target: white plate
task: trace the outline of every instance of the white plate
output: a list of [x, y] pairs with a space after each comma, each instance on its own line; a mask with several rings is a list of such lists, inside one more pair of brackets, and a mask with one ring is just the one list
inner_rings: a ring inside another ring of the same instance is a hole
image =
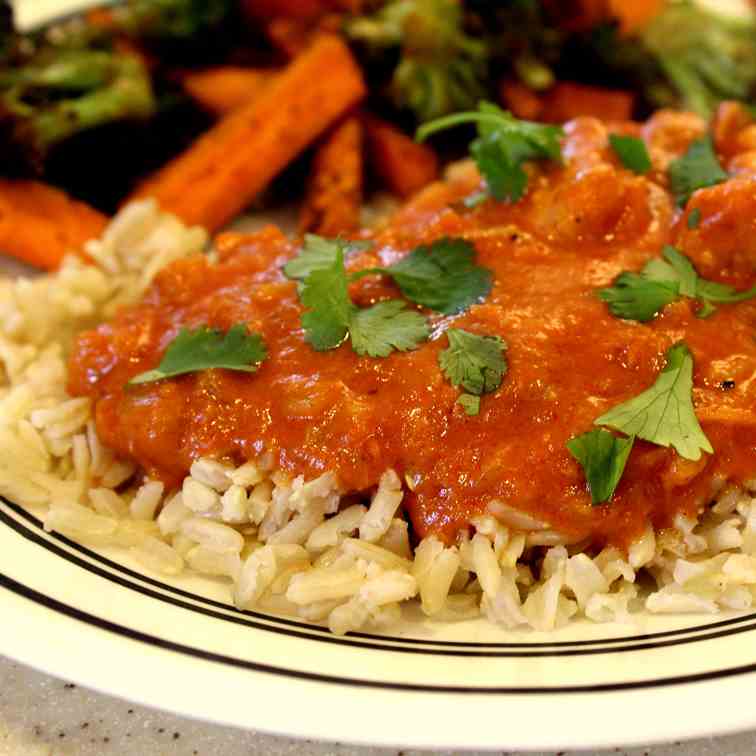
[[[58, 535], [45, 533], [36, 517], [16, 505], [0, 501], [0, 653], [91, 688], [192, 717], [287, 735], [360, 743], [417, 747], [521, 749], [598, 748], [718, 734], [756, 727], [756, 710], [750, 705], [756, 685], [756, 612], [728, 616], [681, 618], [641, 617], [633, 626], [577, 624], [556, 633], [508, 632], [477, 622], [444, 625], [426, 622], [419, 614], [388, 637], [361, 633], [338, 639], [317, 626], [234, 609], [223, 584], [207, 579], [155, 580], [116, 553], [92, 551]], [[18, 19], [25, 28], [93, 3], [89, 0], [15, 0]]]
[[338, 639], [316, 625], [237, 610], [228, 604], [226, 589], [220, 583], [195, 578], [167, 582], [145, 575], [107, 552], [98, 553], [43, 530], [36, 518], [19, 507], [0, 501], [0, 653], [85, 686], [188, 716], [287, 735], [373, 744], [452, 748], [545, 749], [604, 747], [718, 734], [756, 726], [756, 713], [750, 704], [756, 685], [756, 613], [687, 619], [641, 618], [635, 626], [579, 624], [553, 634], [502, 631], [478, 622], [442, 625], [415, 618], [390, 636], [358, 634]]

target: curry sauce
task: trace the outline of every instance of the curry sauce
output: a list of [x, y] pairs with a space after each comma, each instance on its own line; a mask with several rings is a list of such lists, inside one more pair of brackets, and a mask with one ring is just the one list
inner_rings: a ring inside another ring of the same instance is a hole
[[[273, 469], [310, 478], [332, 469], [346, 492], [369, 491], [387, 468], [394, 468], [408, 483], [403, 505], [419, 537], [434, 533], [447, 540], [495, 500], [530, 516], [570, 539], [627, 546], [648, 525], [668, 527], [678, 512], [692, 517], [724, 484], [745, 482], [756, 474], [756, 302], [720, 306], [710, 318], [699, 318], [695, 300], [679, 299], [646, 324], [616, 319], [595, 294], [623, 271], [638, 271], [668, 243], [679, 247], [706, 277], [744, 290], [756, 284], [756, 165], [744, 124], [715, 123], [716, 148], [736, 177], [695, 193], [684, 212], [677, 209], [665, 183], [665, 165], [705, 130], [697, 117], [660, 112], [644, 125], [622, 124], [612, 130], [644, 136], [655, 168], [643, 177], [624, 169], [607, 144], [608, 127], [595, 119], [580, 118], [566, 125], [562, 164], [530, 167], [530, 189], [519, 203], [489, 201], [470, 209], [462, 200], [480, 190], [480, 176], [470, 164], [454, 166], [446, 182], [431, 185], [395, 215], [387, 227], [371, 236], [372, 249], [349, 257], [349, 270], [390, 265], [415, 247], [445, 237], [462, 237], [475, 245], [476, 263], [494, 271], [494, 287], [486, 300], [455, 316], [431, 315], [432, 338], [415, 350], [381, 358], [359, 357], [348, 344], [320, 353], [305, 342], [296, 283], [286, 278], [280, 269], [299, 249], [273, 226], [248, 236], [229, 234], [217, 240], [217, 259], [193, 256], [163, 269], [140, 305], [124, 309], [114, 320], [80, 336], [70, 359], [69, 391], [95, 401], [97, 429], [103, 442], [170, 486], [179, 485], [194, 460], [206, 455], [233, 461], [260, 460]], [[564, 446], [570, 438], [591, 429], [597, 416], [648, 388], [662, 369], [667, 348], [684, 339], [695, 359], [693, 398], [697, 416], [716, 453], [691, 463], [671, 450], [638, 441], [612, 501], [593, 507], [581, 467]], [[226, 330], [240, 322], [263, 335], [269, 355], [255, 374], [210, 370], [142, 386], [126, 387], [129, 378], [155, 367], [182, 327], [210, 326]], [[445, 330], [451, 326], [504, 339], [509, 367], [500, 388], [482, 398], [478, 416], [468, 416], [457, 402], [459, 393], [440, 372], [437, 353], [446, 346]], [[351, 285], [352, 300], [363, 306], [399, 295], [387, 279], [365, 278]], [[699, 207], [699, 226], [689, 229], [686, 217]]]

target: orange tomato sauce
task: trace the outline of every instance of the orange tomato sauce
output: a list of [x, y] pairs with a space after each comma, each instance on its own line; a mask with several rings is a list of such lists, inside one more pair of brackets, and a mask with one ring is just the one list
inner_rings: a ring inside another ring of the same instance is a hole
[[[272, 226], [254, 235], [222, 238], [217, 263], [201, 256], [180, 261], [163, 269], [142, 302], [79, 338], [70, 361], [69, 387], [72, 393], [94, 398], [98, 431], [105, 443], [169, 485], [178, 485], [194, 460], [207, 455], [232, 461], [263, 460], [271, 467], [311, 477], [334, 470], [346, 492], [371, 490], [387, 467], [396, 469], [409, 485], [403, 504], [418, 536], [434, 533], [449, 541], [494, 499], [534, 517], [571, 539], [628, 546], [650, 522], [656, 529], [670, 526], [677, 512], [692, 516], [726, 483], [740, 483], [756, 475], [756, 303], [722, 305], [709, 319], [696, 318], [696, 303], [684, 299], [669, 306], [650, 324], [615, 319], [595, 294], [624, 270], [637, 271], [667, 243], [678, 245], [707, 277], [745, 289], [756, 283], [756, 182], [748, 169], [741, 129], [722, 128], [716, 144], [725, 161], [739, 161], [739, 177], [695, 194], [684, 214], [677, 210], [665, 184], [665, 168], [705, 127], [695, 116], [661, 112], [644, 125], [626, 124], [614, 129], [644, 135], [655, 167], [647, 177], [624, 170], [607, 145], [608, 127], [589, 117], [567, 124], [563, 166], [542, 163], [532, 168], [528, 195], [516, 204], [491, 201], [470, 210], [460, 200], [480, 189], [480, 177], [471, 165], [455, 166], [446, 182], [431, 185], [395, 215], [387, 228], [373, 235], [374, 248], [349, 258], [350, 269], [389, 264], [419, 244], [450, 235], [473, 242], [479, 263], [495, 272], [491, 296], [457, 317], [432, 315], [433, 337], [417, 350], [380, 359], [356, 356], [348, 343], [330, 352], [316, 352], [304, 341], [296, 285], [284, 277], [280, 268], [299, 248]], [[568, 439], [592, 428], [595, 417], [650, 387], [663, 366], [665, 350], [684, 339], [694, 354], [694, 401], [700, 421], [716, 452], [693, 464], [671, 451], [645, 442], [637, 443], [612, 502], [592, 507], [582, 470], [564, 446]], [[214, 370], [126, 389], [129, 378], [155, 366], [181, 327], [211, 326], [226, 329], [239, 322], [262, 334], [270, 354], [256, 374]], [[469, 418], [456, 402], [460, 392], [443, 379], [437, 355], [448, 343], [442, 332], [451, 325], [482, 334], [499, 335], [507, 342], [509, 370], [497, 391], [482, 398], [480, 415]], [[363, 306], [400, 294], [386, 279], [366, 278], [352, 286], [353, 301]], [[685, 218], [694, 206], [701, 209], [700, 227], [689, 230]]]

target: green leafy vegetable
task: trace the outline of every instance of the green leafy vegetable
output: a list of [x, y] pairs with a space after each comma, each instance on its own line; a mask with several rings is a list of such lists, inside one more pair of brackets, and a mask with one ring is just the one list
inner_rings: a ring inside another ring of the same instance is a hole
[[652, 166], [650, 158], [644, 142], [640, 139], [635, 137], [615, 134], [610, 134], [609, 139], [610, 145], [617, 155], [624, 167], [638, 174], [644, 174], [648, 172]]
[[345, 241], [340, 239], [329, 239], [313, 234], [306, 234], [304, 238], [304, 245], [299, 256], [289, 261], [282, 269], [288, 278], [300, 280], [305, 278], [315, 270], [332, 267], [335, 262], [339, 248], [345, 257], [351, 252], [368, 248], [370, 244], [366, 242]]
[[[413, 302], [445, 314], [456, 314], [485, 298], [490, 292], [492, 284], [492, 271], [474, 264], [475, 248], [464, 239], [443, 238], [427, 246], [420, 246], [392, 266], [371, 268], [355, 272], [348, 277], [348, 282], [372, 275], [384, 275], [393, 278], [405, 296]], [[284, 266], [284, 272], [289, 278], [304, 279], [317, 270], [338, 268], [337, 258], [340, 250], [343, 257], [356, 243], [325, 239], [314, 235], [307, 235], [302, 253]]]
[[727, 180], [728, 175], [722, 168], [715, 154], [711, 137], [707, 136], [693, 142], [683, 156], [669, 164], [668, 173], [671, 188], [680, 207], [685, 206], [694, 191], [715, 185]]
[[475, 395], [464, 393], [458, 398], [456, 403], [462, 407], [467, 415], [472, 416], [478, 415], [480, 410], [480, 397]]
[[311, 236], [308, 250], [288, 265], [291, 277], [304, 275], [299, 298], [308, 310], [301, 316], [306, 340], [318, 351], [324, 351], [338, 347], [347, 337], [351, 337], [352, 347], [357, 354], [375, 357], [387, 357], [393, 350], [406, 351], [415, 348], [428, 338], [429, 332], [426, 320], [420, 313], [406, 309], [406, 303], [399, 300], [389, 300], [365, 309], [358, 308], [351, 301], [348, 290], [349, 279], [344, 266], [344, 244]]
[[374, 305], [368, 308], [354, 310], [349, 325], [350, 335], [354, 351], [360, 355], [368, 355], [372, 357], [387, 357], [393, 350], [404, 351], [412, 350], [429, 337], [429, 329], [426, 319], [419, 313], [413, 310], [408, 310], [405, 302], [398, 300], [389, 300]]
[[382, 274], [392, 277], [406, 297], [412, 301], [433, 310], [447, 314], [456, 314], [485, 298], [490, 292], [492, 285], [492, 271], [474, 264], [475, 248], [464, 239], [443, 238], [427, 246], [419, 246], [408, 255], [389, 267], [364, 270], [353, 275], [353, 280], [367, 275]]
[[596, 425], [610, 427], [629, 436], [634, 436], [664, 447], [673, 447], [684, 459], [699, 460], [702, 451], [713, 453], [711, 444], [703, 432], [696, 417], [692, 399], [693, 356], [685, 342], [678, 342], [666, 352], [666, 364], [653, 385], [641, 394], [613, 408], [595, 421]]
[[260, 334], [249, 332], [244, 324], [236, 324], [225, 333], [219, 330], [206, 327], [201, 327], [195, 330], [183, 329], [168, 347], [159, 365], [156, 369], [145, 372], [131, 379], [129, 385], [138, 385], [199, 371], [219, 368], [254, 373], [268, 354]]
[[[453, 386], [462, 388], [471, 395], [478, 396], [495, 391], [499, 387], [508, 367], [504, 354], [507, 344], [499, 336], [482, 336], [451, 327], [446, 333], [450, 346], [439, 353], [439, 363], [442, 371]], [[467, 413], [471, 415], [475, 405], [471, 400], [466, 399], [461, 402]]]
[[700, 224], [701, 217], [701, 213], [700, 209], [696, 207], [691, 210], [688, 216], [687, 221], [687, 228], [691, 230], [698, 228]]
[[523, 167], [524, 163], [531, 160], [561, 160], [560, 138], [564, 134], [560, 127], [516, 119], [508, 112], [489, 102], [480, 102], [477, 112], [464, 112], [451, 115], [424, 124], [417, 130], [417, 139], [421, 141], [438, 132], [460, 124], [473, 123], [477, 126], [478, 136], [470, 145], [470, 152], [486, 182], [489, 193], [498, 200], [518, 201], [527, 189], [527, 175]]
[[682, 296], [698, 299], [703, 303], [698, 313], [698, 317], [706, 317], [715, 311], [714, 303], [727, 304], [735, 303], [756, 297], [756, 287], [740, 292], [728, 285], [713, 282], [700, 278], [691, 262], [677, 248], [667, 245], [663, 251], [663, 259], [650, 260], [640, 273], [623, 272], [615, 281], [612, 287], [599, 290], [597, 296], [607, 303], [612, 314], [620, 318], [645, 322], [651, 320], [666, 306]]
[[347, 337], [353, 312], [355, 308], [349, 296], [347, 278], [344, 266], [344, 253], [342, 247], [337, 247], [335, 258], [329, 267], [315, 268], [304, 279], [300, 294], [301, 304], [310, 309], [302, 315], [302, 323], [306, 339], [318, 352], [338, 347]]
[[603, 429], [595, 429], [569, 440], [566, 445], [571, 454], [582, 465], [594, 505], [606, 502], [611, 499], [622, 476], [636, 437], [620, 438]]

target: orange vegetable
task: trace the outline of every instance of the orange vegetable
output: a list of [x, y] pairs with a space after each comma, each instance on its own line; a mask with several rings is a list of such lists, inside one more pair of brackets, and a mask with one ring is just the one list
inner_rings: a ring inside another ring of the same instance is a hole
[[514, 79], [505, 79], [500, 82], [499, 93], [502, 104], [518, 118], [530, 120], [538, 120], [543, 108], [542, 98], [523, 83]]
[[300, 228], [302, 232], [309, 231], [328, 237], [351, 233], [358, 228], [362, 195], [363, 164], [362, 153], [363, 128], [359, 118], [351, 116], [331, 130], [318, 149], [313, 162], [313, 168], [306, 199], [300, 214]]
[[207, 110], [217, 115], [223, 115], [238, 107], [254, 100], [270, 82], [275, 73], [271, 70], [229, 66], [219, 66], [185, 74], [182, 80], [182, 85], [187, 94]]
[[592, 116], [608, 121], [622, 121], [631, 119], [635, 97], [630, 91], [612, 90], [569, 82], [559, 82], [544, 96], [543, 107], [539, 115], [540, 120], [560, 123], [579, 116]]
[[382, 180], [390, 191], [402, 197], [408, 197], [438, 177], [438, 160], [433, 150], [427, 146], [419, 144], [390, 124], [374, 117], [365, 117], [365, 124], [369, 147], [369, 155], [374, 171]]
[[556, 0], [546, 0], [546, 6], [550, 14], [563, 28], [574, 31], [585, 31], [601, 24], [614, 21], [618, 22], [622, 34], [629, 34], [642, 28], [663, 10], [666, 0], [577, 0], [567, 3]]
[[258, 98], [230, 113], [196, 141], [188, 150], [170, 162], [140, 186], [131, 198], [155, 197], [163, 209], [174, 213], [187, 223], [201, 225], [212, 231], [219, 229], [245, 208], [286, 165], [346, 111], [362, 99], [366, 91], [361, 72], [344, 42], [337, 37], [324, 35], [281, 73], [274, 77]]
[[39, 268], [50, 270], [56, 269], [66, 254], [72, 252], [80, 252], [85, 242], [101, 235], [109, 219], [84, 203], [72, 199], [62, 191], [39, 182], [23, 180], [15, 181], [0, 178], [0, 251]]

